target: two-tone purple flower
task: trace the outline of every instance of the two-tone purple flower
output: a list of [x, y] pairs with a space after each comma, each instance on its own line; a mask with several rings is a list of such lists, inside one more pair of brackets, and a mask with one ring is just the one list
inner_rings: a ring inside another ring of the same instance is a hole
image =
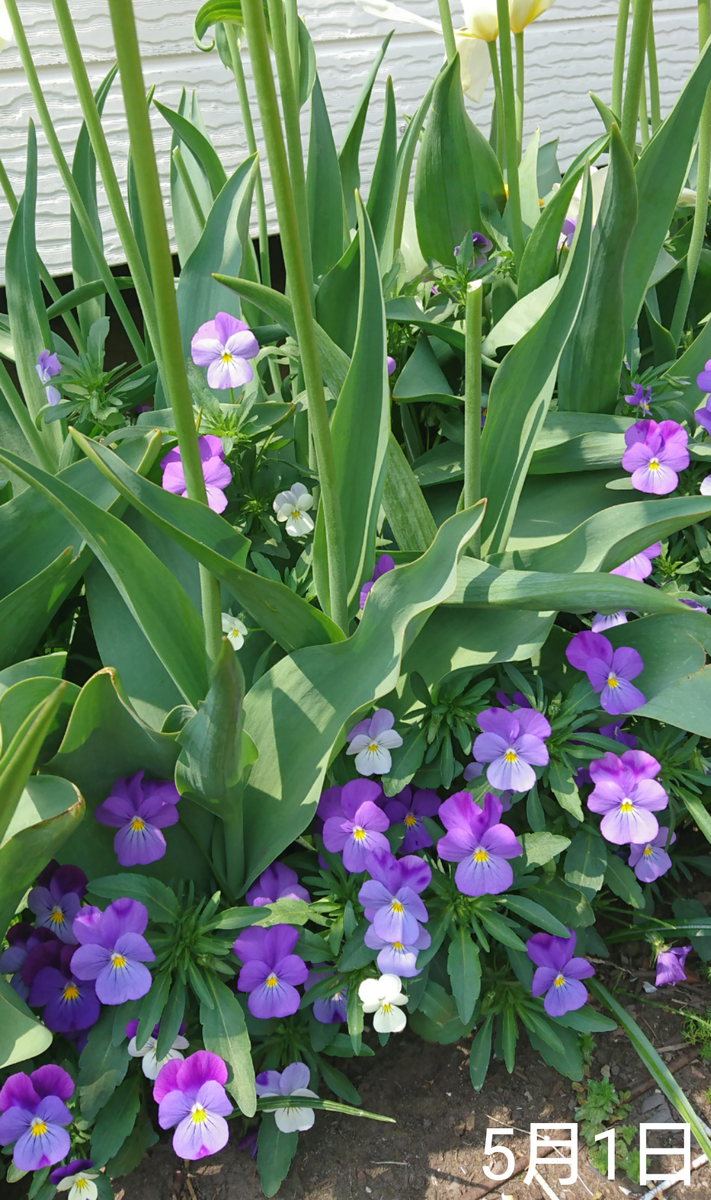
[[329, 980], [329, 989], [326, 995], [315, 999], [313, 1003], [313, 1012], [315, 1019], [324, 1024], [336, 1024], [347, 1020], [347, 988], [340, 977], [333, 972], [318, 970], [310, 970], [306, 982], [307, 990], [324, 981]]
[[60, 949], [57, 963], [50, 962], [36, 970], [29, 989], [29, 1004], [33, 1007], [43, 1008], [43, 1020], [49, 1030], [64, 1033], [86, 1030], [98, 1021], [100, 1006], [93, 982], [78, 978], [72, 969], [72, 960], [77, 951], [75, 946], [65, 945]]
[[174, 1059], [162, 1066], [154, 1085], [153, 1096], [159, 1107], [158, 1118], [161, 1129], [176, 1127], [172, 1142], [174, 1151], [179, 1158], [194, 1161], [215, 1153], [224, 1148], [230, 1136], [226, 1118], [234, 1111], [225, 1090], [228, 1074], [226, 1064], [218, 1055], [207, 1051], [198, 1051], [184, 1060]]
[[[271, 1070], [257, 1074], [255, 1081], [255, 1088], [257, 1097], [300, 1096], [318, 1099], [318, 1094], [309, 1089], [310, 1071], [306, 1063], [294, 1062], [285, 1068], [283, 1072]], [[314, 1108], [310, 1107], [290, 1107], [288, 1108], [276, 1108], [273, 1113], [277, 1127], [283, 1134], [305, 1131], [313, 1126], [315, 1118]]]
[[587, 1001], [588, 993], [581, 980], [593, 976], [595, 972], [594, 967], [583, 957], [574, 957], [576, 934], [569, 928], [570, 937], [566, 939], [545, 933], [536, 933], [526, 943], [526, 951], [529, 958], [537, 967], [532, 980], [532, 996], [537, 997], [544, 995], [543, 1008], [551, 1017], [558, 1017], [583, 1007]]
[[652, 386], [645, 387], [638, 383], [633, 385], [633, 393], [624, 396], [625, 402], [631, 406], [638, 406], [641, 413], [646, 417], [651, 417], [651, 411], [650, 404], [652, 397]]
[[429, 789], [414, 790], [407, 785], [402, 791], [385, 803], [384, 810], [391, 824], [404, 824], [405, 834], [399, 850], [403, 854], [412, 854], [421, 849], [432, 846], [432, 840], [423, 822], [424, 817], [432, 818], [437, 815], [440, 805], [440, 800], [436, 793]]
[[671, 869], [672, 861], [667, 851], [667, 843], [672, 844], [677, 838], [673, 833], [669, 842], [669, 827], [659, 827], [657, 835], [653, 838], [646, 842], [631, 844], [628, 863], [633, 869], [636, 876], [641, 882], [650, 883], [655, 881]]
[[0, 1090], [0, 1145], [7, 1145], [14, 1142], [13, 1161], [17, 1170], [30, 1171], [51, 1166], [65, 1158], [70, 1148], [70, 1138], [65, 1126], [71, 1125], [72, 1115], [66, 1104], [74, 1092], [74, 1084], [68, 1073], [57, 1065], [47, 1064], [29, 1074], [17, 1073], [10, 1076]]
[[[25, 922], [19, 922], [9, 928], [6, 934], [8, 946], [0, 955], [0, 975], [11, 975], [11, 986], [23, 1000], [28, 1001], [30, 984], [35, 972], [35, 967], [30, 971], [28, 981], [23, 977], [26, 972], [26, 965], [30, 959], [34, 959], [34, 950], [50, 941], [57, 949], [57, 957], [62, 944], [49, 929], [34, 927]], [[36, 969], [44, 963], [40, 962]]]
[[339, 798], [340, 814], [326, 817], [323, 829], [323, 839], [326, 849], [333, 853], [341, 852], [344, 866], [348, 871], [356, 874], [366, 870], [368, 854], [377, 849], [389, 850], [389, 844], [385, 835], [390, 823], [388, 817], [376, 802], [382, 795], [381, 786], [368, 780], [353, 780], [341, 789]]
[[[395, 563], [391, 556], [387, 554], [381, 554], [374, 567], [372, 579], [363, 584], [360, 593], [359, 602], [359, 606], [361, 610], [363, 609], [369, 594], [378, 579], [395, 568]], [[395, 364], [393, 360], [393, 370]]]
[[253, 906], [267, 906], [283, 898], [310, 901], [310, 897], [308, 891], [298, 883], [298, 877], [296, 872], [281, 862], [274, 862], [261, 874], [259, 878], [248, 890], [246, 894], [247, 904]]
[[674, 491], [678, 483], [678, 472], [689, 466], [688, 434], [679, 423], [669, 420], [658, 423], [650, 419], [637, 422], [624, 432], [626, 448], [622, 458], [622, 467], [631, 473], [633, 487], [648, 494], [665, 495]]
[[566, 656], [571, 665], [585, 672], [594, 691], [600, 693], [600, 704], [605, 711], [613, 715], [628, 713], [646, 704], [645, 696], [631, 682], [644, 670], [644, 664], [638, 652], [632, 647], [620, 647], [614, 651], [611, 642], [601, 634], [583, 631], [573, 636], [566, 648]]
[[371, 923], [375, 934], [385, 942], [412, 946], [419, 937], [420, 923], [428, 921], [428, 914], [420, 895], [431, 881], [431, 868], [424, 860], [414, 855], [404, 857], [398, 860], [387, 850], [377, 850], [369, 856], [367, 866], [371, 878], [362, 885], [359, 892], [359, 901], [364, 907], [366, 919]]
[[51, 379], [60, 374], [62, 368], [56, 353], [52, 353], [48, 350], [44, 349], [38, 354], [35, 368], [40, 381], [45, 387], [45, 392], [47, 403], [54, 407], [61, 399], [60, 390], [51, 384]]
[[657, 837], [659, 830], [658, 822], [653, 813], [665, 809], [668, 804], [667, 794], [655, 777], [661, 769], [660, 764], [648, 753], [638, 750], [628, 750], [619, 756], [609, 752], [601, 758], [590, 763], [589, 769], [594, 788], [587, 800], [589, 810], [602, 815], [600, 831], [607, 840], [616, 845], [624, 845], [629, 843], [646, 845]]
[[475, 804], [469, 792], [459, 792], [447, 799], [440, 808], [439, 817], [447, 830], [446, 835], [437, 843], [437, 851], [441, 860], [459, 863], [455, 875], [455, 883], [462, 894], [472, 896], [503, 893], [513, 882], [513, 870], [508, 861], [522, 854], [524, 850], [512, 830], [500, 821], [503, 809], [500, 800], [488, 792], [484, 795], [482, 808]]
[[377, 710], [371, 718], [367, 718], [357, 723], [346, 736], [348, 744], [347, 755], [355, 756], [355, 766], [360, 775], [366, 776], [387, 774], [393, 765], [390, 750], [401, 747], [403, 739], [393, 728], [394, 717], [391, 711], [384, 708]]
[[76, 944], [76, 938], [72, 931], [72, 925], [81, 905], [81, 901], [86, 893], [87, 877], [79, 868], [71, 865], [59, 866], [52, 864], [38, 878], [38, 885], [30, 891], [27, 903], [29, 908], [37, 916], [36, 925], [51, 930], [60, 940], [69, 944]]
[[212, 388], [223, 390], [241, 387], [253, 379], [253, 370], [248, 361], [259, 355], [259, 344], [246, 323], [224, 312], [218, 312], [214, 319], [201, 325], [191, 339], [191, 353], [194, 364], [207, 368], [207, 383]]
[[494, 788], [516, 792], [529, 791], [537, 781], [533, 766], [545, 766], [550, 759], [544, 739], [551, 734], [550, 724], [540, 712], [531, 708], [521, 708], [513, 712], [500, 708], [490, 708], [479, 714], [476, 720], [483, 732], [475, 739], [472, 752], [476, 762], [488, 763], [487, 780]]
[[149, 991], [152, 980], [150, 972], [144, 963], [154, 961], [155, 955], [146, 939], [142, 936], [148, 923], [148, 911], [141, 902], [126, 897], [113, 901], [103, 912], [94, 906], [85, 906], [74, 920], [73, 931], [80, 944], [72, 959], [72, 971], [77, 980], [95, 980], [96, 993], [102, 1004], [115, 1005], [139, 999]]
[[[218, 513], [223, 512], [227, 505], [227, 499], [224, 494], [224, 490], [232, 480], [231, 470], [224, 461], [224, 454], [221, 438], [213, 435], [205, 435], [198, 438], [198, 444], [209, 508]], [[160, 465], [163, 471], [162, 488], [180, 496], [187, 496], [187, 485], [180, 450], [176, 447], [161, 459]]]
[[[478, 268], [484, 265], [487, 261], [487, 256], [493, 247], [492, 241], [479, 231], [472, 233], [472, 247], [474, 255], [472, 266]], [[453, 252], [455, 257], [460, 253], [461, 245], [456, 245]]]
[[655, 986], [659, 987], [665, 985], [675, 986], [677, 982], [682, 982], [686, 980], [685, 961], [693, 946], [688, 946], [663, 949], [657, 954]]
[[417, 958], [420, 950], [428, 949], [431, 944], [431, 937], [427, 929], [419, 925], [416, 937], [407, 943], [399, 940], [391, 941], [379, 936], [374, 925], [370, 925], [364, 936], [364, 942], [370, 948], [379, 951], [376, 961], [379, 971], [384, 975], [396, 975], [401, 978], [410, 978], [420, 974], [421, 969], [417, 965]]
[[298, 940], [298, 930], [286, 925], [279, 924], [268, 928], [253, 926], [243, 931], [233, 943], [233, 952], [243, 964], [237, 983], [238, 990], [249, 993], [247, 1003], [250, 1012], [257, 1018], [266, 1019], [291, 1015], [298, 1010], [300, 1002], [297, 986], [306, 982], [308, 969], [303, 959], [292, 952]]
[[66, 1200], [97, 1200], [98, 1189], [94, 1181], [99, 1175], [99, 1171], [93, 1171], [93, 1160], [74, 1160], [55, 1169], [49, 1176], [49, 1182], [56, 1187], [58, 1193], [67, 1192]]
[[657, 542], [622, 563], [608, 573], [617, 575], [640, 582], [647, 578], [652, 572], [651, 560], [661, 555], [661, 544]]
[[126, 867], [149, 864], [162, 858], [166, 852], [166, 842], [162, 829], [178, 823], [177, 805], [180, 797], [173, 781], [143, 781], [144, 772], [140, 771], [133, 775], [116, 779], [108, 798], [94, 810], [94, 817], [99, 823], [118, 829], [113, 844], [119, 863]]

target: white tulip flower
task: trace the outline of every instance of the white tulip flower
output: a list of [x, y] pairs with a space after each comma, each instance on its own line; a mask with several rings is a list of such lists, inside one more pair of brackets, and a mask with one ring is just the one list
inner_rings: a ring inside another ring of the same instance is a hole
[[12, 25], [3, 0], [0, 0], [0, 52], [5, 49], [12, 39], [13, 35]]
[[312, 507], [314, 502], [313, 497], [302, 483], [295, 483], [290, 490], [279, 493], [274, 500], [273, 505], [278, 521], [286, 523], [286, 531], [290, 536], [297, 537], [313, 531], [314, 523], [306, 511]]
[[509, 15], [511, 31], [515, 34], [522, 33], [525, 27], [535, 20], [552, 6], [555, 0], [509, 0]]
[[486, 40], [482, 40], [478, 35], [472, 35], [465, 31], [456, 31], [455, 36], [455, 43], [460, 59], [460, 70], [462, 90], [464, 94], [477, 103], [481, 102], [491, 71], [491, 61]]
[[495, 41], [498, 36], [498, 20], [496, 0], [463, 0], [464, 19], [466, 30], [472, 37], [488, 42]]
[[133, 1057], [138, 1057], [142, 1059], [142, 1072], [148, 1079], [155, 1080], [164, 1064], [173, 1059], [183, 1059], [184, 1055], [180, 1052], [189, 1046], [188, 1039], [178, 1034], [166, 1056], [158, 1060], [156, 1057], [157, 1037], [150, 1036], [141, 1048], [137, 1049], [136, 1037], [131, 1038], [128, 1045], [128, 1054]]
[[409, 24], [418, 25], [437, 33], [442, 34], [442, 27], [439, 23], [420, 16], [385, 0], [356, 0], [356, 6], [365, 12], [385, 20]]
[[386, 973], [377, 980], [370, 978], [363, 981], [360, 985], [358, 993], [365, 1013], [373, 1013], [373, 1028], [379, 1033], [400, 1032], [405, 1028], [407, 1021], [401, 1006], [407, 1005], [407, 997], [401, 991], [401, 982], [398, 976]]
[[239, 650], [242, 646], [248, 631], [242, 621], [228, 613], [221, 613], [222, 631], [229, 641], [235, 651]]

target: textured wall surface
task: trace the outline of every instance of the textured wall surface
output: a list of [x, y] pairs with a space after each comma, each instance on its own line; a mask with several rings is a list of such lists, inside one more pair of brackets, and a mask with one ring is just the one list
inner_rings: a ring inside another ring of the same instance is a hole
[[[543, 142], [560, 135], [559, 159], [563, 165], [601, 131], [600, 120], [587, 94], [592, 90], [608, 102], [617, 0], [557, 0], [553, 8], [527, 30], [527, 104], [524, 129], [528, 135], [540, 124]], [[192, 41], [192, 22], [199, 0], [135, 0], [147, 85], [155, 85], [157, 98], [175, 108], [182, 87], [197, 88], [204, 119], [228, 172], [247, 154], [233, 83], [216, 55], [199, 52]], [[301, 0], [300, 9], [316, 45], [317, 61], [338, 145], [372, 56], [391, 25], [358, 10], [350, 0]], [[384, 78], [392, 73], [400, 117], [413, 112], [442, 60], [442, 40], [428, 31], [402, 25], [397, 28], [377, 84], [363, 146], [363, 176], [367, 181], [378, 143]], [[70, 153], [82, 119], [49, 3], [20, 0], [20, 8], [47, 100], [64, 147]], [[654, 8], [664, 113], [668, 110], [696, 57], [696, 5], [677, 0], [656, 0]], [[0, 155], [16, 190], [21, 192], [27, 122], [36, 115], [13, 44], [0, 55]], [[68, 205], [44, 139], [40, 132], [38, 241], [41, 254], [54, 275], [69, 270]], [[71, 7], [93, 85], [97, 86], [113, 61], [108, 9], [102, 0], [74, 0]], [[117, 85], [105, 108], [105, 123], [118, 171], [124, 177], [127, 139]], [[153, 126], [163, 175], [167, 179], [170, 133], [156, 111]], [[106, 252], [110, 263], [125, 259], [102, 199]], [[434, 19], [437, 15], [436, 0], [400, 0], [412, 10]], [[9, 208], [0, 196], [0, 268], [9, 225]], [[481, 106], [471, 106], [472, 117], [488, 130], [490, 95], [488, 91]], [[452, 0], [456, 22], [458, 0]]]

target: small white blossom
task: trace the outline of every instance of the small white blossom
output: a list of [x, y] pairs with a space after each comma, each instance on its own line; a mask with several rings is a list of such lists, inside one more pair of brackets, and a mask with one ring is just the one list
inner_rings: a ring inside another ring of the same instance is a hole
[[75, 1174], [66, 1176], [57, 1183], [57, 1192], [68, 1192], [67, 1200], [97, 1200], [97, 1186], [93, 1181], [97, 1176], [96, 1172], [79, 1171]]
[[402, 745], [402, 737], [393, 730], [394, 716], [388, 709], [378, 709], [372, 718], [360, 722], [346, 735], [349, 742], [347, 755], [355, 755], [355, 766], [359, 774], [366, 776], [387, 774], [391, 770], [392, 762], [390, 751]]
[[128, 1052], [130, 1056], [142, 1058], [142, 1070], [144, 1075], [151, 1080], [155, 1080], [164, 1064], [173, 1059], [183, 1059], [184, 1055], [180, 1052], [189, 1047], [189, 1041], [179, 1034], [174, 1041], [166, 1056], [159, 1060], [156, 1057], [157, 1037], [150, 1036], [142, 1048], [138, 1050], [135, 1035], [128, 1044]]
[[312, 507], [314, 502], [313, 497], [302, 483], [295, 483], [290, 490], [279, 493], [274, 500], [273, 505], [278, 521], [286, 523], [286, 531], [290, 536], [297, 537], [313, 531], [314, 523], [307, 511]]
[[222, 632], [227, 637], [235, 651], [239, 650], [243, 644], [248, 631], [243, 622], [230, 614], [221, 613], [222, 627]]
[[407, 1004], [407, 997], [401, 991], [401, 982], [398, 976], [391, 974], [384, 974], [377, 980], [371, 978], [363, 981], [360, 985], [358, 993], [365, 1013], [373, 1013], [373, 1028], [380, 1033], [400, 1032], [406, 1027], [406, 1016], [401, 1007]]

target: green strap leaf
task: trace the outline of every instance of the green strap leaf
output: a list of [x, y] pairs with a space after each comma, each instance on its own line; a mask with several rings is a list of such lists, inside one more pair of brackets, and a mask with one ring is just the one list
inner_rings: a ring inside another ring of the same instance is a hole
[[453, 935], [449, 945], [447, 957], [447, 968], [459, 1017], [463, 1024], [468, 1024], [473, 1014], [479, 997], [481, 986], [481, 966], [478, 948], [465, 928], [460, 926]]
[[568, 174], [553, 197], [545, 207], [536, 225], [526, 243], [519, 273], [518, 288], [518, 296], [519, 300], [543, 285], [551, 276], [554, 270], [556, 251], [563, 223], [576, 187], [582, 176], [585, 165], [581, 164], [575, 172]]
[[248, 1117], [254, 1116], [257, 1106], [254, 1070], [250, 1048], [250, 1041], [241, 1007], [233, 991], [209, 972], [204, 978], [213, 1001], [213, 1007], [210, 1011], [203, 1003], [200, 1008], [200, 1020], [202, 1025], [205, 1048], [217, 1054], [226, 1061], [231, 1073], [227, 1088], [238, 1104], [242, 1113]]
[[389, 433], [387, 467], [382, 496], [382, 504], [389, 524], [400, 551], [423, 553], [433, 541], [438, 529], [420, 487], [403, 451], [394, 435]]
[[395, 176], [386, 233], [381, 256], [381, 263], [384, 271], [390, 270], [395, 254], [400, 248], [414, 155], [417, 148], [420, 135], [431, 101], [434, 88], [434, 81], [428, 89], [418, 109], [409, 122], [397, 150]]
[[67, 685], [62, 682], [28, 714], [3, 752], [0, 762], [0, 843], [4, 838], [11, 825], [16, 808], [32, 770], [37, 756], [63, 698]]
[[381, 137], [368, 195], [367, 210], [372, 227], [373, 236], [379, 255], [383, 248], [392, 201], [397, 168], [397, 137], [395, 96], [391, 77], [386, 82], [385, 109]]
[[320, 81], [317, 75], [311, 95], [311, 110], [306, 183], [313, 270], [313, 276], [316, 281], [328, 273], [341, 258], [346, 247], [348, 234], [338, 158]]
[[[100, 246], [103, 246], [103, 236], [97, 203], [96, 160], [86, 124], [82, 122], [75, 148], [72, 164], [72, 175]], [[85, 288], [90, 288], [98, 280], [100, 269], [90, 250], [73, 208], [70, 211], [71, 256], [75, 296]], [[85, 292], [80, 304], [78, 299], [72, 304], [67, 305], [65, 296], [47, 311], [48, 318], [59, 314], [51, 311], [64, 303], [64, 312], [78, 304], [77, 314], [82, 332], [86, 335], [94, 321], [105, 315], [105, 285], [100, 281], [99, 290], [91, 294]], [[118, 64], [114, 64], [101, 83], [94, 96], [98, 113], [102, 114], [106, 100], [118, 70]]]
[[339, 155], [339, 161], [348, 228], [354, 228], [356, 224], [356, 215], [355, 193], [360, 187], [359, 155], [364, 128], [373, 87], [379, 69], [393, 35], [391, 31], [386, 37], [377, 53], [370, 70], [364, 82], [352, 113]]
[[153, 103], [158, 110], [174, 131], [189, 148], [201, 165], [208, 179], [214, 201], [227, 181], [227, 175], [215, 150], [208, 138], [204, 135], [185, 117], [173, 111], [154, 99]]
[[195, 802], [224, 819], [239, 806], [239, 783], [241, 772], [242, 710], [245, 687], [244, 677], [231, 644], [223, 637], [220, 653], [212, 668], [209, 692], [195, 716], [190, 719], [178, 735], [177, 739], [182, 748], [176, 767], [175, 780], [179, 791], [189, 795]]

